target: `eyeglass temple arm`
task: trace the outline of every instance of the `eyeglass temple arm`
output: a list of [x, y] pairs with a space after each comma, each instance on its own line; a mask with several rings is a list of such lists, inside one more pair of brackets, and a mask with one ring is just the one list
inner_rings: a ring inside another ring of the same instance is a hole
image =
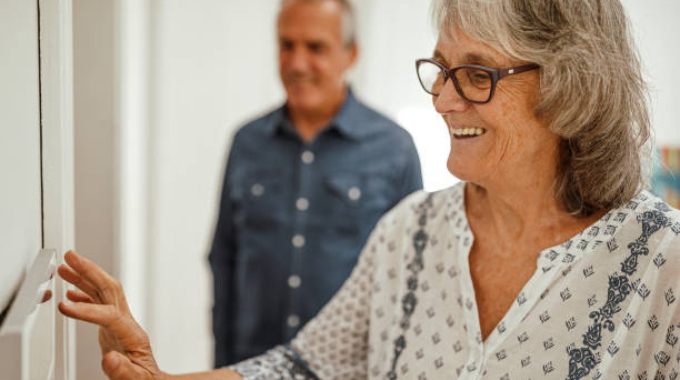
[[532, 70], [537, 69], [540, 67], [538, 64], [532, 64], [534, 63], [510, 68], [503, 69], [499, 69], [498, 71], [499, 79], [509, 75], [519, 74], [520, 73]]

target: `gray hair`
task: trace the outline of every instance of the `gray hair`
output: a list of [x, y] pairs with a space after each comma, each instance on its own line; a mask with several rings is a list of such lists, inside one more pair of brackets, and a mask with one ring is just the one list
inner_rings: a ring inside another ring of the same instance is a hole
[[349, 48], [356, 44], [356, 21], [352, 4], [347, 0], [281, 0], [280, 8], [283, 8], [284, 4], [290, 1], [312, 2], [325, 1], [334, 1], [340, 5], [342, 9], [341, 22], [341, 37], [345, 46]]
[[540, 64], [540, 101], [535, 111], [536, 115], [546, 120], [550, 129], [561, 138], [561, 160], [554, 186], [555, 196], [571, 214], [581, 217], [591, 215], [595, 210], [619, 207], [632, 199], [647, 183], [650, 130], [647, 87], [642, 77], [640, 60], [631, 32], [630, 22], [619, 0], [435, 0], [433, 11], [434, 20], [442, 38], [454, 38], [457, 29], [474, 39], [486, 43], [513, 59]]

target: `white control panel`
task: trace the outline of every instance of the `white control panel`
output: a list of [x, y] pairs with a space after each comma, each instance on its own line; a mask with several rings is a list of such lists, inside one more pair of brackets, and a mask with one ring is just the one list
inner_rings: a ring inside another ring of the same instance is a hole
[[0, 380], [52, 380], [54, 371], [55, 325], [54, 282], [53, 278], [56, 271], [56, 253], [54, 249], [40, 251], [26, 275], [0, 327]]

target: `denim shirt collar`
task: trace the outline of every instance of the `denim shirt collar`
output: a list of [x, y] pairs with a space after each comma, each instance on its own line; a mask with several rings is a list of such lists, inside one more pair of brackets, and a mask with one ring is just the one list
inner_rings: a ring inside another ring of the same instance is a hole
[[[355, 97], [352, 90], [348, 88], [346, 97], [342, 105], [339, 110], [329, 123], [329, 125], [322, 130], [329, 130], [336, 129], [341, 135], [350, 139], [359, 140], [362, 136], [363, 131], [361, 127], [363, 123], [359, 122], [362, 106]], [[277, 131], [282, 130], [291, 133], [296, 133], [295, 128], [287, 115], [286, 106], [285, 104], [273, 113], [268, 130], [269, 136], [273, 136]]]

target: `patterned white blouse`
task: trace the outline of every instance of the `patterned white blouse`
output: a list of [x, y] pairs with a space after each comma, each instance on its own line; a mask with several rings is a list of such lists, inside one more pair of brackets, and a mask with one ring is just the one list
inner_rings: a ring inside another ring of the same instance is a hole
[[487, 379], [500, 380], [555, 379], [676, 380], [680, 371], [680, 301], [676, 300], [680, 287], [680, 213], [645, 190], [623, 207], [613, 210], [569, 241], [540, 252], [535, 272], [500, 323], [486, 340], [482, 341], [475, 297], [468, 262], [473, 236], [466, 221], [463, 182], [449, 189], [431, 194], [419, 192], [407, 198], [381, 220], [374, 230], [352, 274], [341, 289], [313, 320], [287, 345], [274, 348], [264, 355], [231, 366], [246, 379]]

